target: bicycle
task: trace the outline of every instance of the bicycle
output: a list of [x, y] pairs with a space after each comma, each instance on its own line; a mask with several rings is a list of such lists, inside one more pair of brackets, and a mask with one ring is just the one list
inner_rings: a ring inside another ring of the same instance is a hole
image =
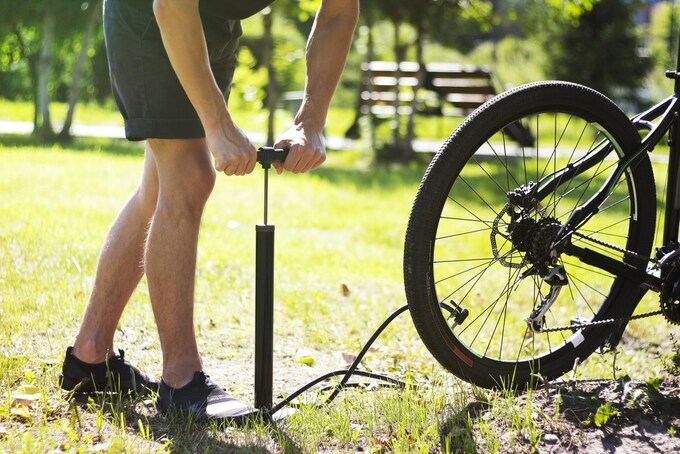
[[[674, 94], [651, 108], [630, 118], [607, 97], [585, 86], [559, 81], [545, 81], [525, 85], [501, 94], [479, 107], [451, 134], [434, 157], [421, 182], [410, 213], [404, 249], [404, 277], [408, 305], [416, 330], [432, 355], [451, 373], [482, 387], [524, 387], [560, 377], [598, 349], [616, 348], [630, 319], [663, 314], [670, 323], [680, 323], [680, 245], [677, 240], [680, 217], [680, 97], [680, 60], [675, 71], [666, 72], [675, 81]], [[669, 134], [668, 175], [662, 244], [652, 253], [656, 224], [656, 189], [649, 154]], [[649, 289], [660, 294], [660, 310], [633, 315], [638, 303]]]

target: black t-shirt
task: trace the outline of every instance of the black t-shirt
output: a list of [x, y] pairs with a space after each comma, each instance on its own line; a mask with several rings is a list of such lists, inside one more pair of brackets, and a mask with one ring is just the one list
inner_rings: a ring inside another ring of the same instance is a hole
[[202, 14], [206, 14], [211, 16], [215, 16], [224, 19], [245, 19], [255, 14], [270, 5], [275, 0], [200, 0], [199, 4], [199, 8]]

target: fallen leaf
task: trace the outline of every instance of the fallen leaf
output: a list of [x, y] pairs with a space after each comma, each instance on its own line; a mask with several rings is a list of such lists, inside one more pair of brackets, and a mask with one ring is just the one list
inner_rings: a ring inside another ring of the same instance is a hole
[[16, 390], [14, 394], [35, 395], [39, 397], [42, 395], [42, 389], [35, 386], [27, 385], [22, 385]]
[[23, 422], [27, 422], [32, 420], [32, 418], [27, 408], [23, 405], [18, 405], [13, 408], [11, 408], [10, 413], [13, 416]]
[[347, 364], [351, 364], [356, 360], [357, 356], [350, 354], [346, 353], [342, 353], [342, 358]]
[[374, 434], [371, 440], [372, 444], [377, 448], [381, 450], [389, 450], [392, 446], [392, 445], [396, 438], [392, 435], [391, 436], [379, 435]]
[[313, 357], [309, 356], [305, 356], [297, 360], [297, 362], [311, 367], [312, 366], [313, 366], [315, 361]]
[[19, 406], [25, 406], [30, 407], [31, 404], [42, 397], [43, 393], [41, 389], [34, 386], [24, 385], [19, 387], [16, 391], [12, 393], [12, 401], [9, 407], [13, 408]]

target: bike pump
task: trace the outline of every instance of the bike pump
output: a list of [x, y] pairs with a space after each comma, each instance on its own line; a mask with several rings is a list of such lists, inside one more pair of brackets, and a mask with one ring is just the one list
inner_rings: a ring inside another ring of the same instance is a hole
[[268, 223], [268, 172], [273, 162], [285, 160], [289, 150], [263, 147], [257, 150], [257, 160], [264, 170], [264, 209], [263, 224], [256, 224], [256, 262], [255, 285], [255, 366], [254, 389], [254, 405], [258, 410], [267, 411], [272, 410], [273, 388], [273, 323], [274, 301], [274, 242], [275, 226]]

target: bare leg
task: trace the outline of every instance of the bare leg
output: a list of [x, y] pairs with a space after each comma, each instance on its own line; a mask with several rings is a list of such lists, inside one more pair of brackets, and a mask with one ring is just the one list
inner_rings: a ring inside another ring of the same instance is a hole
[[74, 344], [74, 354], [81, 360], [91, 363], [99, 363], [114, 354], [113, 345], [114, 333], [122, 313], [132, 293], [143, 275], [143, 257], [148, 225], [155, 210], [158, 192], [158, 174], [153, 156], [147, 146], [141, 183], [110, 228], [100, 255], [94, 287]]
[[198, 234], [203, 208], [215, 184], [215, 170], [205, 140], [149, 140], [150, 147], [156, 162], [159, 179], [159, 191], [157, 207], [149, 230], [145, 260], [145, 266], [152, 305], [158, 328], [163, 354], [163, 379], [170, 386], [177, 388], [190, 382], [195, 372], [203, 369], [196, 342], [193, 321], [194, 287]]

